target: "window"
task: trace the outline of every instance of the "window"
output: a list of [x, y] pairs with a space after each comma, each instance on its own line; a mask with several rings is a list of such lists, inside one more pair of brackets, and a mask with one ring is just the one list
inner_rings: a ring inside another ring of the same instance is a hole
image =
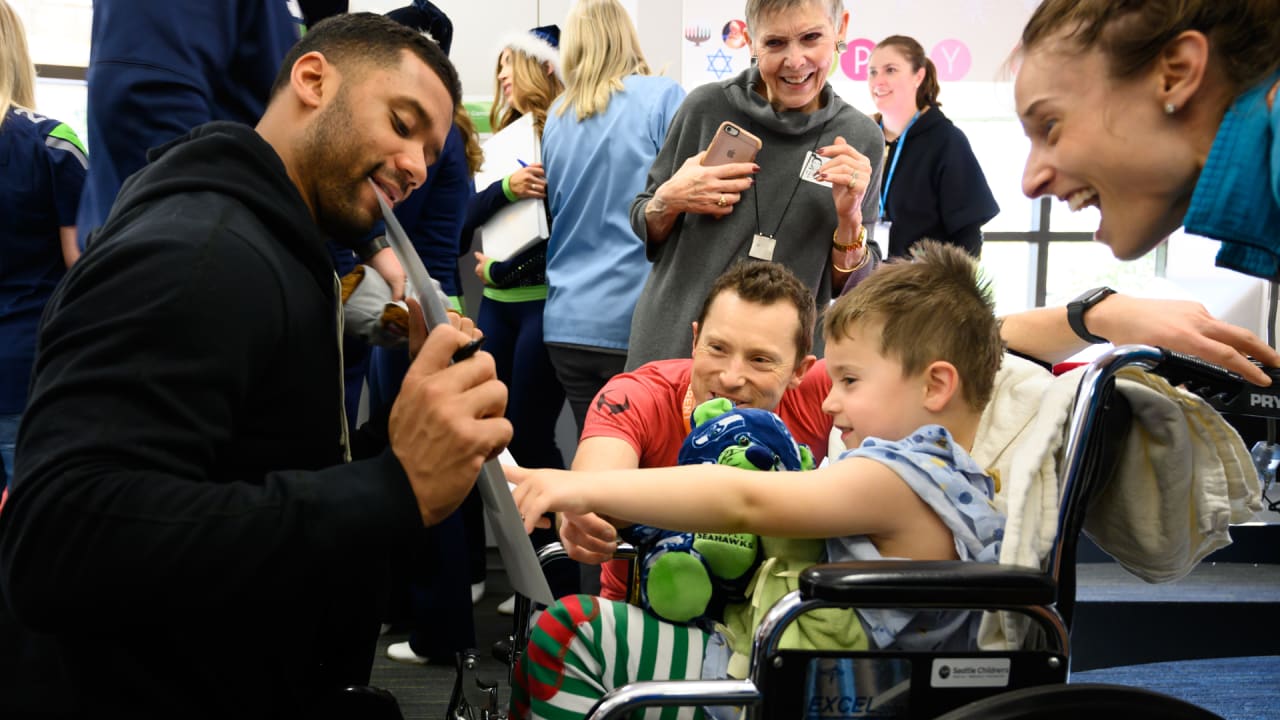
[[32, 61], [37, 66], [36, 111], [71, 125], [82, 141], [87, 142], [87, 94], [84, 79], [89, 60], [92, 14], [92, 0], [7, 0], [23, 22]]
[[7, 0], [23, 21], [33, 62], [38, 66], [50, 66], [62, 68], [87, 68], [89, 63], [92, 14], [92, 0]]

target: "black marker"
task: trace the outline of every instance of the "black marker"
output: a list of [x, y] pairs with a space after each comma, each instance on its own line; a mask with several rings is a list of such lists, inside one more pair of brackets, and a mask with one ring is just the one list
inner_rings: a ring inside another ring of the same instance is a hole
[[461, 347], [453, 353], [451, 360], [454, 364], [460, 363], [474, 355], [481, 347], [484, 341], [484, 337], [482, 336]]

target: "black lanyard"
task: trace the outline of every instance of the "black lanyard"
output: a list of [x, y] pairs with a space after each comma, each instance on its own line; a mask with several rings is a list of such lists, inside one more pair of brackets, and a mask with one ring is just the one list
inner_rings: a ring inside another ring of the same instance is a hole
[[[798, 177], [783, 210], [773, 233], [763, 235], [769, 238], [776, 238], [776, 233], [781, 229], [783, 221], [791, 205], [799, 186], [803, 181], [803, 172]], [[762, 234], [759, 210], [758, 191], [758, 180], [752, 184], [752, 188], [757, 229], [757, 234]], [[821, 140], [830, 121], [830, 117], [820, 128], [813, 146], [809, 152], [815, 152]], [[748, 123], [748, 130], [754, 130], [751, 123]]]

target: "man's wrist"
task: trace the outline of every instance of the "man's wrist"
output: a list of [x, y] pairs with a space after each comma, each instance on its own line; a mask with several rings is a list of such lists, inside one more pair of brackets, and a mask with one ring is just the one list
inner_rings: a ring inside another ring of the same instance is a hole
[[379, 252], [390, 247], [389, 242], [383, 234], [375, 237], [356, 251], [362, 262], [367, 262], [375, 256]]

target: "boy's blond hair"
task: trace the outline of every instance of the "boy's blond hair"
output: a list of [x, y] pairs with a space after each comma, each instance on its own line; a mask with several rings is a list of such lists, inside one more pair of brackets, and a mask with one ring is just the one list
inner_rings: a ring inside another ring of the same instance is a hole
[[926, 239], [913, 247], [911, 260], [891, 260], [833, 304], [824, 317], [823, 332], [828, 341], [847, 336], [855, 323], [882, 323], [880, 354], [901, 361], [905, 376], [920, 372], [931, 362], [943, 360], [957, 367], [964, 399], [975, 411], [981, 411], [990, 399], [1004, 350], [989, 284], [979, 279], [977, 264], [963, 249]]

